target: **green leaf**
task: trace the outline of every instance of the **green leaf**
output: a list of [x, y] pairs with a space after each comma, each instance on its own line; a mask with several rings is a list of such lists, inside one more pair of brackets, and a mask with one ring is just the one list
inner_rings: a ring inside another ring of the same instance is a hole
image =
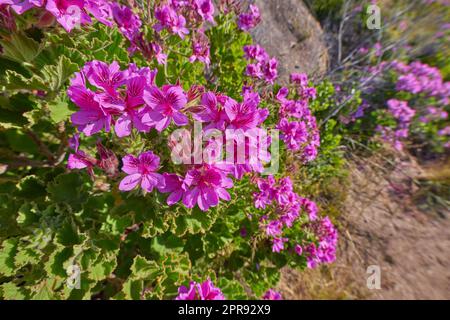
[[57, 65], [45, 66], [42, 70], [42, 76], [45, 82], [50, 90], [51, 91], [56, 92], [62, 87], [69, 77], [71, 77], [78, 69], [77, 64], [71, 62], [70, 59], [64, 56], [60, 56]]
[[59, 123], [59, 122], [67, 120], [69, 117], [73, 112], [74, 111], [69, 108], [69, 104], [65, 101], [64, 101], [58, 100], [60, 101], [55, 101], [48, 104], [48, 108], [50, 112], [50, 117], [53, 121], [55, 123]]
[[112, 258], [109, 260], [105, 260], [103, 256], [99, 259], [100, 261], [96, 263], [91, 267], [89, 269], [89, 278], [96, 281], [100, 281], [103, 280], [109, 276], [113, 271], [117, 264], [116, 259]]
[[133, 264], [131, 268], [131, 273], [130, 277], [133, 279], [149, 280], [153, 280], [157, 277], [156, 276], [160, 274], [160, 266], [154, 261], [149, 261], [145, 258], [139, 255], [134, 258]]
[[18, 32], [16, 33], [12, 33], [8, 39], [0, 40], [0, 44], [3, 48], [3, 55], [8, 58], [14, 61], [21, 62], [32, 62], [35, 58], [40, 52], [44, 46], [41, 45], [33, 39], [28, 37], [22, 32]]
[[129, 279], [124, 283], [122, 291], [125, 295], [125, 299], [132, 300], [141, 300], [141, 295], [143, 291], [143, 281], [141, 280], [133, 280]]
[[45, 83], [44, 79], [43, 79], [35, 73], [30, 79], [21, 74], [15, 71], [11, 70], [7, 70], [6, 73], [5, 80], [1, 81], [0, 84], [4, 86], [9, 90], [29, 90], [27, 91], [36, 90], [47, 90], [48, 88]]
[[183, 245], [184, 247], [183, 241], [179, 238], [169, 233], [165, 234], [161, 236], [155, 237], [152, 240], [151, 248], [160, 255], [162, 256], [170, 252], [182, 253], [183, 249]]
[[1, 286], [3, 294], [3, 298], [7, 300], [22, 300], [26, 299], [26, 294], [23, 288], [19, 287], [18, 287], [13, 283], [9, 282], [2, 285]]
[[58, 249], [54, 250], [50, 256], [48, 261], [45, 265], [45, 269], [49, 275], [50, 274], [64, 278], [68, 277], [67, 276], [67, 271], [64, 267], [64, 263], [73, 255], [73, 248], [66, 248], [58, 245]]
[[29, 264], [34, 265], [38, 264], [41, 261], [42, 255], [39, 251], [34, 248], [20, 248], [17, 253], [15, 257], [15, 265], [19, 268]]
[[54, 181], [48, 185], [47, 190], [50, 195], [51, 200], [58, 203], [64, 203], [68, 204], [76, 211], [81, 210], [81, 206], [87, 199], [88, 195], [86, 191], [82, 187], [84, 183], [81, 175], [74, 172], [66, 174], [62, 174], [56, 177]]
[[77, 231], [75, 224], [69, 221], [66, 221], [58, 231], [56, 236], [58, 243], [62, 245], [67, 246], [73, 245], [81, 243], [81, 240]]

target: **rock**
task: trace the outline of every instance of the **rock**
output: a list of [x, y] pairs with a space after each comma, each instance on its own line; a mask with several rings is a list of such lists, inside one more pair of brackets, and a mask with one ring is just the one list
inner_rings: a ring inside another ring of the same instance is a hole
[[324, 34], [319, 23], [312, 15], [302, 0], [257, 0], [253, 2], [259, 7], [261, 14], [262, 21], [251, 33], [256, 42], [265, 48], [269, 55], [274, 56], [279, 60], [279, 81], [282, 83], [288, 82], [289, 74], [293, 72], [304, 72], [313, 78], [321, 77], [327, 71], [328, 61], [328, 52], [324, 40]]

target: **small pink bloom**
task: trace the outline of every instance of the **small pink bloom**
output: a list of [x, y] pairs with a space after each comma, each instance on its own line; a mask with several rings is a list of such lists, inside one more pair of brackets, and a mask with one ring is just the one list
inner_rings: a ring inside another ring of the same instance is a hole
[[263, 300], [282, 300], [282, 297], [280, 293], [272, 289], [270, 289], [262, 296]]
[[159, 168], [160, 160], [158, 156], [154, 155], [152, 151], [148, 151], [139, 155], [137, 158], [132, 155], [128, 155], [121, 159], [123, 163], [122, 171], [128, 174], [120, 183], [119, 190], [124, 191], [130, 191], [140, 184], [141, 188], [147, 192], [151, 192], [155, 186], [158, 186], [162, 180], [162, 176], [155, 171]]
[[161, 131], [168, 127], [172, 120], [173, 120], [176, 125], [181, 126], [188, 124], [188, 117], [180, 111], [186, 106], [187, 98], [183, 90], [180, 86], [166, 85], [160, 89], [155, 86], [151, 86], [144, 91], [144, 100], [150, 109], [143, 117], [142, 120], [145, 123], [154, 123], [155, 127], [158, 131]]

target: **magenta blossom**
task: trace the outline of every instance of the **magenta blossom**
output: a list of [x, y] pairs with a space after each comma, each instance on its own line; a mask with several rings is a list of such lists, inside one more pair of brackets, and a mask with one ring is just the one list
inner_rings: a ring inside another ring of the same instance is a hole
[[189, 60], [191, 63], [196, 61], [197, 60], [203, 63], [207, 66], [209, 66], [210, 62], [210, 50], [209, 46], [208, 37], [202, 32], [200, 31], [195, 34], [192, 44], [192, 48], [193, 52]]
[[220, 130], [223, 130], [225, 126], [225, 121], [227, 117], [222, 105], [220, 104], [220, 100], [214, 92], [206, 92], [202, 94], [200, 106], [199, 111], [193, 114], [194, 119], [203, 122], [207, 122], [210, 124], [203, 130], [207, 130], [212, 128], [216, 128]]
[[155, 10], [155, 18], [159, 21], [155, 26], [154, 24], [154, 29], [158, 32], [164, 29], [168, 29], [171, 33], [176, 34], [183, 39], [185, 35], [189, 34], [189, 30], [185, 27], [186, 23], [186, 19], [183, 15], [179, 15], [173, 8], [167, 5], [163, 5]]
[[260, 100], [258, 93], [246, 93], [244, 96], [243, 102], [239, 103], [232, 99], [228, 99], [225, 104], [224, 108], [229, 120], [229, 129], [238, 129], [247, 130], [255, 128], [263, 122], [264, 122], [270, 112], [266, 109], [259, 109], [258, 107]]
[[285, 243], [289, 240], [286, 238], [273, 238], [272, 241], [272, 252], [280, 252], [284, 250], [284, 243]]
[[278, 220], [274, 220], [270, 222], [269, 223], [266, 227], [266, 234], [273, 237], [276, 236], [280, 235], [282, 232], [282, 228], [283, 224], [279, 221]]
[[303, 252], [303, 248], [298, 244], [296, 244], [294, 248], [294, 249], [297, 254], [297, 255], [301, 256]]
[[139, 76], [132, 77], [127, 80], [126, 86], [125, 109], [121, 116], [117, 120], [115, 126], [115, 131], [118, 137], [130, 136], [133, 126], [140, 132], [147, 132], [150, 130], [150, 126], [143, 123], [141, 119], [143, 115], [143, 110], [138, 109], [144, 104], [143, 95], [147, 82], [146, 76], [139, 75]]
[[91, 19], [84, 10], [85, 3], [84, 0], [47, 0], [46, 10], [53, 14], [58, 22], [69, 32], [74, 28], [80, 25], [84, 24], [91, 23]]
[[282, 297], [280, 293], [272, 289], [270, 289], [262, 296], [263, 300], [282, 300]]
[[197, 12], [202, 18], [203, 20], [208, 21], [212, 23], [214, 23], [214, 17], [213, 19], [214, 11], [214, 5], [213, 5], [211, 0], [195, 0], [195, 4]]
[[112, 15], [119, 29], [124, 36], [132, 42], [140, 32], [140, 28], [142, 23], [138, 16], [132, 12], [132, 11], [129, 7], [113, 2], [111, 4], [112, 11]]
[[251, 4], [249, 8], [249, 12], [243, 13], [239, 15], [238, 20], [238, 25], [241, 30], [248, 31], [256, 26], [261, 20], [260, 12], [257, 6], [252, 4]]
[[172, 119], [176, 125], [181, 126], [188, 124], [188, 118], [181, 111], [185, 106], [187, 102], [187, 97], [183, 90], [180, 86], [170, 85], [164, 85], [161, 90], [157, 86], [152, 86], [145, 90], [143, 98], [150, 109], [148, 113], [141, 119], [145, 122], [154, 123], [157, 130], [161, 131], [168, 127]]
[[109, 132], [112, 119], [112, 114], [120, 111], [122, 107], [117, 105], [109, 104], [103, 108], [100, 104], [101, 99], [92, 91], [86, 88], [85, 79], [83, 73], [76, 73], [74, 78], [71, 81], [71, 86], [69, 87], [67, 92], [69, 97], [80, 109], [80, 110], [71, 115], [71, 122], [75, 125], [84, 133], [89, 136], [98, 132], [104, 128], [106, 132]]
[[75, 151], [75, 153], [69, 155], [67, 166], [68, 169], [82, 169], [86, 168], [90, 176], [93, 177], [94, 173], [93, 169], [97, 163], [96, 159], [88, 155], [83, 151], [79, 149], [79, 134], [75, 134], [69, 141], [69, 147]]
[[183, 178], [175, 174], [163, 173], [163, 182], [162, 186], [158, 186], [158, 190], [162, 193], [171, 193], [167, 199], [167, 204], [172, 205], [178, 202], [183, 197], [185, 190], [183, 184]]
[[104, 62], [96, 60], [87, 63], [83, 68], [83, 72], [90, 83], [100, 89], [104, 90], [111, 95], [115, 97], [117, 88], [125, 84], [128, 75], [126, 71], [121, 71], [118, 62], [114, 61], [109, 65]]
[[140, 184], [141, 188], [147, 192], [151, 192], [155, 186], [159, 185], [162, 180], [162, 176], [155, 172], [159, 167], [160, 159], [150, 150], [139, 155], [137, 158], [132, 155], [126, 155], [122, 160], [123, 164], [122, 171], [128, 174], [120, 183], [119, 190], [124, 191], [130, 191]]
[[190, 281], [189, 288], [182, 286], [178, 289], [178, 295], [174, 300], [226, 300], [223, 294], [219, 288], [215, 287], [210, 279], [209, 279], [200, 284], [194, 281]]
[[7, 4], [5, 5], [10, 5], [13, 10], [18, 14], [21, 14], [30, 9], [34, 7], [40, 7], [44, 4], [44, 0], [0, 0], [0, 5]]

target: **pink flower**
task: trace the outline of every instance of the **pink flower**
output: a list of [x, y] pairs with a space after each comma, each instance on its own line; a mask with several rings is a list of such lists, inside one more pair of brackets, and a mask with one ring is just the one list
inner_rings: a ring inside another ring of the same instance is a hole
[[226, 113], [220, 105], [216, 95], [214, 92], [206, 92], [201, 96], [200, 110], [193, 114], [194, 119], [202, 122], [206, 122], [211, 123], [203, 130], [207, 130], [212, 128], [216, 128], [223, 131], [225, 121], [227, 118]]
[[269, 59], [269, 55], [267, 53], [264, 49], [264, 48], [258, 45], [247, 45], [243, 47], [243, 49], [245, 54], [244, 57], [248, 60], [255, 60], [259, 62], [265, 61]]
[[155, 186], [159, 185], [162, 180], [162, 176], [155, 172], [159, 166], [160, 160], [158, 156], [154, 155], [152, 151], [148, 151], [139, 155], [137, 158], [132, 155], [127, 155], [122, 158], [123, 166], [122, 171], [128, 174], [120, 183], [119, 190], [124, 191], [129, 191], [135, 188], [140, 183], [141, 188], [147, 192], [151, 192]]
[[71, 115], [71, 122], [75, 125], [84, 133], [89, 136], [98, 132], [104, 128], [109, 133], [112, 118], [111, 114], [120, 110], [120, 106], [109, 105], [105, 108], [100, 105], [100, 97], [90, 90], [85, 87], [84, 75], [81, 73], [76, 73], [75, 77], [71, 82], [71, 86], [69, 87], [67, 92], [69, 97], [80, 109], [80, 110]]
[[262, 296], [263, 300], [282, 300], [282, 297], [280, 293], [272, 289], [270, 289]]
[[158, 32], [164, 29], [168, 29], [171, 32], [178, 35], [183, 39], [185, 35], [189, 34], [189, 30], [185, 27], [186, 23], [186, 19], [182, 15], [178, 15], [176, 11], [171, 7], [167, 5], [163, 5], [155, 10], [155, 18], [159, 21], [153, 28]]
[[163, 185], [158, 187], [158, 190], [162, 193], [170, 193], [170, 194], [166, 201], [169, 206], [174, 204], [178, 202], [182, 198], [185, 191], [183, 184], [183, 178], [175, 174], [163, 173]]
[[104, 62], [96, 60], [87, 63], [83, 68], [83, 72], [86, 77], [90, 83], [100, 89], [104, 90], [112, 96], [116, 96], [116, 89], [126, 83], [127, 73], [126, 71], [120, 71], [120, 67], [118, 62], [114, 61], [109, 65]]
[[132, 11], [129, 7], [119, 4], [113, 1], [111, 4], [112, 11], [112, 15], [119, 29], [124, 36], [132, 42], [140, 32], [140, 28], [142, 23], [138, 16], [132, 12]]
[[314, 232], [319, 241], [317, 246], [313, 243], [307, 246], [306, 251], [308, 255], [307, 258], [307, 264], [309, 268], [313, 268], [320, 263], [331, 263], [335, 261], [336, 257], [336, 253], [338, 238], [338, 233], [336, 229], [328, 217], [326, 217], [318, 221], [314, 226]]
[[197, 60], [204, 63], [208, 67], [210, 63], [210, 50], [209, 46], [208, 39], [204, 33], [199, 31], [195, 35], [192, 44], [192, 48], [193, 52], [189, 60], [192, 63], [196, 61]]
[[292, 73], [290, 76], [290, 80], [291, 82], [301, 86], [303, 87], [308, 85], [308, 78], [307, 74], [303, 73]]
[[197, 285], [195, 281], [191, 281], [189, 285], [189, 288], [185, 286], [180, 286], [178, 290], [178, 296], [174, 299], [177, 300], [200, 300], [197, 294], [196, 287]]
[[19, 15], [30, 9], [34, 7], [40, 7], [44, 4], [44, 0], [0, 0], [0, 5], [2, 4], [6, 4], [11, 5], [11, 7]]
[[213, 19], [214, 11], [214, 7], [211, 0], [195, 0], [196, 9], [198, 14], [202, 17], [203, 20], [208, 21], [212, 23], [214, 23], [214, 17]]
[[297, 254], [297, 255], [301, 256], [303, 252], [303, 251], [302, 247], [298, 244], [296, 244], [294, 249]]
[[79, 149], [79, 134], [75, 134], [69, 141], [69, 147], [75, 151], [75, 153], [69, 155], [67, 167], [69, 169], [82, 169], [87, 168], [89, 174], [92, 178], [94, 175], [93, 167], [94, 168], [96, 164], [96, 159], [88, 155], [83, 151]]
[[100, 22], [110, 27], [114, 26], [113, 25], [112, 20], [112, 10], [111, 5], [108, 0], [85, 0], [85, 6], [86, 10], [90, 13]]
[[167, 55], [163, 53], [162, 49], [160, 45], [156, 43], [151, 43], [151, 46], [154, 54], [159, 64], [164, 65], [167, 63]]
[[415, 110], [409, 107], [407, 102], [405, 101], [398, 100], [394, 99], [389, 99], [387, 103], [389, 110], [395, 118], [402, 122], [409, 122], [413, 118], [415, 114]]
[[125, 110], [117, 120], [114, 128], [118, 137], [130, 136], [133, 126], [140, 132], [147, 132], [150, 130], [150, 126], [142, 122], [143, 110], [138, 110], [144, 104], [143, 95], [145, 86], [146, 88], [147, 81], [146, 77], [142, 75], [128, 78], [126, 85]]
[[216, 207], [220, 199], [228, 201], [232, 198], [226, 190], [234, 186], [231, 179], [227, 177], [223, 171], [213, 166], [206, 164], [190, 170], [186, 174], [184, 181], [184, 186], [187, 191], [183, 194], [183, 204], [188, 208], [192, 208], [197, 204], [202, 211], [206, 211], [211, 207]]
[[155, 86], [151, 86], [144, 91], [144, 100], [150, 109], [150, 111], [142, 117], [143, 122], [154, 123], [157, 130], [161, 131], [168, 127], [172, 119], [176, 125], [181, 126], [188, 124], [188, 118], [180, 110], [184, 108], [187, 102], [187, 97], [183, 90], [180, 86], [170, 85], [164, 85], [161, 90]]
[[174, 300], [226, 300], [223, 294], [219, 288], [215, 287], [210, 279], [208, 279], [200, 284], [194, 281], [190, 281], [189, 288], [182, 286], [178, 289], [178, 295]]
[[261, 20], [260, 14], [259, 10], [257, 6], [251, 4], [249, 8], [250, 8], [250, 11], [245, 13], [240, 14], [238, 18], [238, 25], [241, 30], [248, 31], [256, 26]]
[[282, 223], [278, 220], [274, 220], [270, 222], [269, 223], [266, 227], [266, 234], [273, 237], [276, 236], [280, 235], [282, 232]]
[[284, 243], [288, 241], [288, 239], [286, 238], [273, 238], [272, 243], [272, 252], [277, 252], [277, 253], [282, 251], [283, 249], [284, 251]]
[[269, 113], [268, 109], [259, 109], [258, 107], [260, 100], [258, 93], [245, 93], [244, 98], [242, 103], [238, 103], [234, 100], [230, 98], [225, 104], [224, 108], [229, 120], [229, 129], [238, 129], [247, 130], [255, 128], [260, 124], [265, 121]]

